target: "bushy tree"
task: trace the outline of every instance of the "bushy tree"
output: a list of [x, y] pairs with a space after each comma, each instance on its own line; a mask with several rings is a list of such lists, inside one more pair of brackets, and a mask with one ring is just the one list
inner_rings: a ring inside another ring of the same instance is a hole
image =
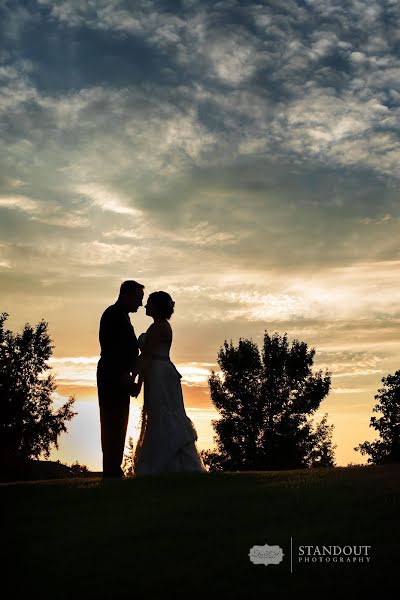
[[295, 340], [289, 345], [286, 332], [283, 337], [276, 333], [271, 336], [265, 331], [261, 355], [256, 343], [248, 339], [240, 339], [237, 346], [225, 341], [218, 354], [218, 363], [222, 372], [222, 377], [212, 371], [209, 381], [212, 402], [222, 417], [213, 421], [217, 451], [203, 450], [201, 456], [211, 470], [246, 470], [291, 469], [315, 466], [334, 466], [334, 447], [331, 441], [333, 426], [326, 423], [327, 415], [315, 426], [309, 417], [319, 408], [321, 402], [329, 392], [331, 380], [329, 371], [312, 373], [315, 349], [308, 349], [307, 343]]
[[71, 408], [75, 400], [72, 396], [62, 407], [53, 413], [51, 395], [56, 388], [53, 375], [47, 373], [50, 369], [47, 362], [52, 353], [53, 346], [47, 330], [48, 324], [43, 320], [34, 327], [26, 323], [22, 332], [15, 334], [3, 326], [9, 315], [3, 312], [0, 316], [0, 462], [4, 466], [17, 459], [25, 459], [49, 457], [52, 443], [58, 450], [58, 438], [63, 431], [67, 431], [65, 423], [76, 414]]
[[91, 473], [87, 466], [81, 464], [77, 461], [76, 461], [69, 466], [71, 473], [74, 477], [89, 477]]
[[392, 375], [390, 374], [381, 380], [384, 385], [374, 397], [377, 402], [372, 411], [381, 414], [379, 418], [372, 416], [370, 420], [370, 427], [379, 432], [380, 439], [374, 442], [365, 441], [353, 449], [358, 451], [363, 455], [370, 455], [366, 463], [380, 464], [400, 462], [400, 369]]

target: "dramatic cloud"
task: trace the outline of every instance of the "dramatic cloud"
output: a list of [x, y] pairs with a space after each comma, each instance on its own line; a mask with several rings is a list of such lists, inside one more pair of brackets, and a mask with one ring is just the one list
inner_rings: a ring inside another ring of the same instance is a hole
[[[350, 410], [369, 411], [382, 375], [399, 366], [400, 295], [397, 284], [400, 261], [399, 237], [400, 7], [396, 1], [292, 0], [287, 2], [193, 1], [30, 0], [1, 6], [0, 93], [0, 269], [3, 309], [10, 313], [10, 326], [46, 317], [54, 338], [61, 384], [93, 389], [99, 315], [115, 299], [121, 280], [132, 277], [146, 284], [146, 292], [167, 288], [176, 300], [174, 351], [194, 407], [196, 393], [204, 411], [207, 371], [216, 367], [216, 353], [224, 340], [251, 337], [261, 344], [264, 330], [286, 332], [290, 338], [300, 337], [316, 348], [316, 365], [332, 369], [333, 392], [326, 405], [337, 423]], [[132, 317], [138, 333], [149, 325], [142, 312]]]

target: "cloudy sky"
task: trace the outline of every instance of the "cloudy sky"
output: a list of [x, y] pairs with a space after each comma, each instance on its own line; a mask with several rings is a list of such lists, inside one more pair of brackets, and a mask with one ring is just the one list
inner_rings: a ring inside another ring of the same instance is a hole
[[[168, 290], [175, 300], [173, 359], [184, 376], [186, 409], [199, 430], [199, 447], [212, 447], [211, 419], [216, 417], [207, 388], [207, 377], [224, 339], [252, 338], [260, 344], [265, 330], [304, 340], [316, 349], [315, 366], [332, 370], [332, 389], [317, 415], [328, 413], [335, 430], [337, 464], [366, 461], [352, 446], [375, 437], [368, 423], [382, 377], [400, 367], [399, 216], [400, 6], [397, 0], [289, 0], [285, 2], [194, 1], [44, 0], [11, 2], [1, 1], [0, 100], [0, 264], [1, 310], [11, 314], [7, 325], [16, 331], [26, 322], [48, 321], [55, 348], [52, 364], [59, 382], [55, 404], [74, 392], [78, 414], [52, 457], [70, 462], [77, 460], [100, 470], [101, 457], [95, 375], [98, 353], [98, 321], [103, 310], [116, 299], [120, 281], [131, 277], [145, 284], [147, 293], [160, 289]], [[150, 325], [143, 311], [131, 317], [138, 335]], [[141, 398], [133, 400], [129, 433], [133, 435]]]

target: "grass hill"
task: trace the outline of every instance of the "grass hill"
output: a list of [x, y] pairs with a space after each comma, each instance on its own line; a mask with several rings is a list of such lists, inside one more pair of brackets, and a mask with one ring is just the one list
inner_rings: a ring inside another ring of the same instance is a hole
[[[11, 566], [7, 569], [13, 597], [23, 593], [44, 598], [150, 598], [181, 597], [259, 598], [305, 594], [325, 598], [341, 595], [385, 593], [396, 590], [399, 547], [399, 517], [400, 465], [387, 465], [275, 472], [244, 472], [158, 475], [103, 483], [98, 477], [58, 479], [36, 482], [5, 483], [0, 485], [0, 492], [6, 504], [7, 523], [12, 523], [11, 536], [3, 541], [2, 566], [9, 560], [17, 567], [13, 576]], [[299, 546], [370, 546], [370, 563], [299, 563]], [[253, 545], [280, 545], [285, 556], [280, 564], [256, 565], [249, 561], [249, 551]]]

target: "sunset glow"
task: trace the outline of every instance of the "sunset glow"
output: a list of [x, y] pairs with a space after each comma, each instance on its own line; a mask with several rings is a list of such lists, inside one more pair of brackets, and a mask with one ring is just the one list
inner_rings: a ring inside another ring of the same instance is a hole
[[[32, 0], [23, 7], [1, 9], [4, 37], [0, 61], [0, 110], [2, 145], [0, 161], [0, 264], [1, 310], [9, 313], [8, 327], [14, 331], [45, 318], [56, 347], [50, 363], [58, 384], [55, 407], [74, 394], [76, 415], [51, 458], [101, 468], [100, 428], [96, 390], [99, 318], [106, 307], [115, 302], [121, 281], [132, 278], [145, 285], [145, 297], [155, 290], [167, 290], [176, 302], [173, 320], [174, 338], [171, 355], [182, 378], [186, 409], [199, 431], [199, 449], [213, 447], [211, 420], [219, 417], [210, 400], [207, 380], [212, 370], [218, 371], [217, 353], [224, 340], [251, 338], [261, 346], [265, 329], [299, 339], [316, 348], [315, 367], [332, 371], [332, 390], [316, 415], [333, 423], [337, 465], [366, 462], [352, 447], [375, 436], [368, 423], [382, 377], [400, 368], [399, 206], [398, 169], [400, 154], [398, 131], [400, 108], [398, 29], [391, 29], [389, 19], [400, 18], [399, 4], [388, 2], [389, 21], [378, 2], [370, 0], [361, 7], [357, 1], [268, 3], [174, 3], [105, 1], [43, 0]], [[132, 400], [128, 435], [135, 437], [142, 396]], [[142, 308], [130, 317], [138, 336], [151, 323]]]

